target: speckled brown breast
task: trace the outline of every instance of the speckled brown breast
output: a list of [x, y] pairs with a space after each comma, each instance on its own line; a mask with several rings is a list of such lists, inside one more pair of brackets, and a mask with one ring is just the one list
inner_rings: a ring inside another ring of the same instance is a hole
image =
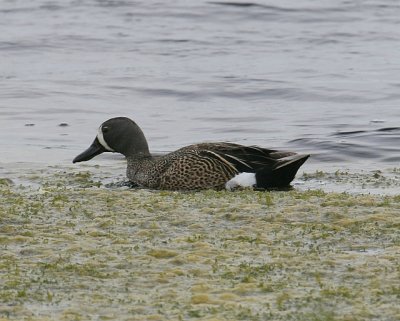
[[224, 184], [238, 173], [234, 166], [212, 151], [192, 149], [186, 147], [159, 158], [133, 159], [128, 159], [127, 177], [134, 183], [144, 187], [169, 190], [186, 190], [209, 189], [219, 189], [224, 187]]

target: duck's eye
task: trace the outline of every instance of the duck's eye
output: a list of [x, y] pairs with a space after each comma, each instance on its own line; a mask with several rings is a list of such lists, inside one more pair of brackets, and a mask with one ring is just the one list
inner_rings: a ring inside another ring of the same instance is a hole
[[102, 127], [102, 131], [103, 133], [107, 133], [109, 130], [109, 128], [107, 127]]

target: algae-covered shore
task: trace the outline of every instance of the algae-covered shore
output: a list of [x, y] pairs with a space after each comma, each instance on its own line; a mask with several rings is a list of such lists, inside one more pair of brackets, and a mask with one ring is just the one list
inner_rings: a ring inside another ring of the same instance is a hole
[[185, 193], [146, 190], [104, 185], [89, 171], [66, 171], [54, 169], [45, 173], [32, 171], [25, 179], [31, 183], [21, 185], [8, 179], [0, 179], [0, 320], [400, 320], [400, 194], [377, 195], [330, 192], [307, 188], [308, 181], [330, 179], [339, 184], [342, 179], [364, 187], [377, 182], [395, 186], [398, 180], [382, 180], [383, 174], [373, 173], [359, 176], [347, 173], [315, 173], [302, 175], [300, 188], [289, 191], [208, 191]]

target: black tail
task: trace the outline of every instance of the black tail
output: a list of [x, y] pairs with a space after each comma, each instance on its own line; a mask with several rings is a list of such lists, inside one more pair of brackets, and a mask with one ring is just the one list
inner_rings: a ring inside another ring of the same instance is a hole
[[294, 178], [298, 170], [304, 163], [308, 159], [310, 155], [298, 155], [290, 159], [279, 164], [273, 169], [265, 167], [261, 169], [256, 172], [256, 188], [266, 189], [269, 188], [276, 188], [287, 187]]

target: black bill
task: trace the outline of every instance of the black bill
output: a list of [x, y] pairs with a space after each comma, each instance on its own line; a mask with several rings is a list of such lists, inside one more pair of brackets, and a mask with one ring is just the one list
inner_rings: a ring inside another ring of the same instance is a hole
[[90, 147], [80, 154], [73, 159], [73, 163], [85, 161], [87, 161], [100, 154], [107, 151], [100, 143], [96, 137]]

